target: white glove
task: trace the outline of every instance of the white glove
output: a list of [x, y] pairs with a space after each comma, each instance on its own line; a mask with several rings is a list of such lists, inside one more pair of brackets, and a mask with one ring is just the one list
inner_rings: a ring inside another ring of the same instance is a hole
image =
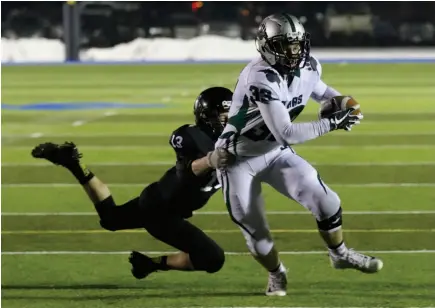
[[227, 167], [235, 162], [236, 158], [236, 157], [225, 149], [221, 148], [216, 148], [214, 151], [208, 152], [207, 157], [208, 166], [214, 169], [222, 169]]

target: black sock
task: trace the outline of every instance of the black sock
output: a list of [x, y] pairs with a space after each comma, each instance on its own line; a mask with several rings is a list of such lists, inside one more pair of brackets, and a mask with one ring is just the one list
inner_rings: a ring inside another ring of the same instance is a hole
[[100, 218], [100, 219], [104, 219], [104, 218], [111, 209], [116, 206], [115, 202], [112, 196], [109, 196], [109, 197], [95, 204], [94, 205], [97, 212]]
[[271, 273], [275, 273], [282, 272], [284, 268], [283, 266], [282, 268], [282, 263], [280, 262], [278, 266], [273, 270], [269, 271]]
[[156, 264], [158, 270], [166, 271], [170, 269], [169, 268], [167, 264], [167, 256], [161, 256], [153, 258], [152, 257], [152, 261]]
[[342, 241], [339, 245], [335, 246], [328, 247], [329, 252], [335, 255], [342, 256], [346, 254], [348, 250], [348, 249], [344, 243], [344, 241]]
[[83, 185], [89, 182], [94, 176], [94, 174], [83, 164], [79, 162], [74, 164], [67, 167], [70, 171], [76, 178], [81, 185]]
[[342, 245], [344, 241], [341, 241], [338, 245], [332, 246], [328, 246], [329, 249], [333, 249], [334, 250], [341, 246]]

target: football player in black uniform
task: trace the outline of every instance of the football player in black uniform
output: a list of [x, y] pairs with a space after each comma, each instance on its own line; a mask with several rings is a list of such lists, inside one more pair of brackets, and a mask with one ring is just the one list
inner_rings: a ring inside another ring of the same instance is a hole
[[170, 137], [169, 143], [176, 153], [176, 165], [168, 170], [159, 181], [153, 183], [146, 187], [139, 196], [122, 205], [116, 205], [109, 188], [88, 169], [80, 160], [82, 156], [73, 142], [69, 142], [62, 144], [44, 143], [35, 147], [32, 152], [32, 157], [45, 159], [69, 170], [83, 187], [95, 207], [100, 219], [100, 225], [105, 229], [111, 231], [140, 228], [144, 228], [157, 239], [179, 250], [179, 253], [152, 258], [135, 251], [131, 253], [129, 260], [132, 265], [132, 274], [139, 279], [144, 278], [152, 272], [170, 270], [218, 272], [225, 262], [224, 252], [220, 246], [198, 228], [185, 219], [192, 216], [192, 212], [204, 206], [212, 195], [220, 188], [214, 169], [224, 168], [234, 162], [234, 156], [222, 149], [215, 150], [214, 145], [227, 121], [232, 95], [230, 90], [220, 87], [213, 87], [203, 91], [195, 101], [194, 112], [196, 125], [184, 125], [176, 129]]

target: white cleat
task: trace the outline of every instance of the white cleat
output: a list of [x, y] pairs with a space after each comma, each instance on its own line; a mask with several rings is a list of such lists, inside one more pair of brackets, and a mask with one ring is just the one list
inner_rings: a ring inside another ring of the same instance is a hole
[[268, 296], [286, 296], [287, 284], [287, 276], [285, 271], [281, 272], [273, 273], [269, 273], [269, 277], [267, 289], [265, 294]]
[[355, 269], [360, 271], [364, 273], [375, 273], [380, 271], [383, 267], [383, 263], [380, 259], [370, 256], [365, 255], [357, 252], [350, 248], [345, 255], [341, 256], [330, 254], [331, 265], [336, 269]]

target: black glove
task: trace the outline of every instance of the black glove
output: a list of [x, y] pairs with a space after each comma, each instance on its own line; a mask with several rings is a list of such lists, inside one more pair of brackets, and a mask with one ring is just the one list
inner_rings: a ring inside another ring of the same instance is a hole
[[350, 108], [342, 111], [338, 111], [334, 113], [328, 118], [330, 122], [330, 126], [331, 130], [343, 129], [347, 131], [350, 131], [353, 125], [355, 125], [359, 124], [361, 119], [363, 119], [363, 115], [361, 113], [357, 115], [352, 115], [351, 113], [357, 109], [354, 108]]

